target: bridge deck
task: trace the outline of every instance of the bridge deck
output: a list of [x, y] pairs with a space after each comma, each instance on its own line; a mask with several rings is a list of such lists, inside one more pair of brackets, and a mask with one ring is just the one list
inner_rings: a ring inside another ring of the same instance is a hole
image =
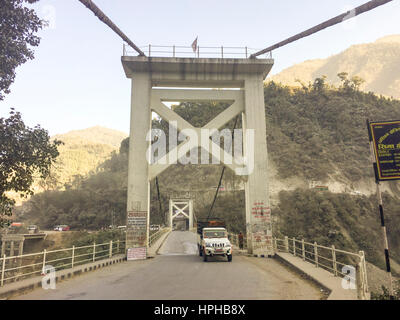
[[206, 263], [192, 250], [196, 244], [194, 235], [187, 232], [172, 232], [159, 252], [165, 254], [143, 261], [128, 262], [105, 268], [83, 276], [59, 283], [55, 290], [46, 290], [38, 289], [25, 295], [16, 297], [16, 299], [108, 299], [184, 299], [216, 300], [223, 299], [241, 300], [254, 299], [264, 300], [287, 299], [322, 299], [320, 290], [273, 259], [259, 259], [242, 256], [234, 256], [233, 263], [227, 263], [226, 259], [218, 258]]

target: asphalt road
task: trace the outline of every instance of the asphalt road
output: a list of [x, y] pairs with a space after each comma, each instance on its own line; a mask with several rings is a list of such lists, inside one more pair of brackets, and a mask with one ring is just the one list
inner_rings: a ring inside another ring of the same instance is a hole
[[243, 256], [233, 256], [233, 262], [229, 263], [225, 258], [215, 258], [208, 262], [204, 262], [197, 254], [196, 236], [188, 232], [172, 232], [160, 250], [157, 257], [143, 261], [137, 261], [127, 262], [107, 267], [58, 283], [55, 290], [37, 289], [25, 295], [19, 296], [13, 299], [67, 300], [82, 299], [110, 299], [135, 300], [148, 299], [217, 300], [221, 299], [240, 300], [315, 299], [321, 299], [322, 295], [319, 289], [283, 266], [274, 259], [262, 259]]

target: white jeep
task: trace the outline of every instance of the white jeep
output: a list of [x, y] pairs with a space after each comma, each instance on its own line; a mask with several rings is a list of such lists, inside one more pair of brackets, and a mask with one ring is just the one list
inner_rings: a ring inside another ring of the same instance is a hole
[[201, 235], [198, 235], [198, 243], [199, 255], [203, 256], [203, 260], [206, 262], [208, 261], [208, 257], [219, 256], [223, 256], [227, 257], [228, 262], [232, 262], [232, 246], [228, 238], [227, 231], [225, 228], [217, 227], [210, 227], [208, 228], [203, 228]]

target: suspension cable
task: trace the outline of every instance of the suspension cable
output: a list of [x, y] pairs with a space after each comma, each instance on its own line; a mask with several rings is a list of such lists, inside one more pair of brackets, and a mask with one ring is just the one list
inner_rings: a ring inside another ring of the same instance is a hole
[[159, 186], [158, 177], [157, 178], [156, 176], [155, 181], [157, 192], [158, 199], [159, 205], [159, 212], [161, 218], [163, 215], [162, 208], [162, 204], [161, 199]]
[[136, 51], [138, 52], [140, 56], [145, 56], [144, 52], [137, 47], [117, 26], [113, 23], [97, 5], [90, 0], [78, 0], [95, 14], [99, 19], [109, 27], [116, 33], [127, 43]]
[[324, 29], [340, 23], [348, 19], [352, 18], [365, 12], [369, 11], [394, 0], [372, 0], [354, 9], [333, 18], [322, 23], [307, 30], [278, 43], [266, 48], [251, 55], [250, 58], [254, 58], [258, 56], [266, 53], [283, 46], [318, 32]]
[[[218, 196], [224, 174], [226, 167], [227, 166], [223, 166], [223, 167], [219, 181], [215, 195], [211, 206], [208, 213], [207, 220], [209, 219], [215, 204], [216, 200]], [[232, 132], [232, 142], [231, 147], [232, 147], [234, 136], [234, 131], [236, 128], [239, 117], [238, 115], [235, 120], [234, 126]]]

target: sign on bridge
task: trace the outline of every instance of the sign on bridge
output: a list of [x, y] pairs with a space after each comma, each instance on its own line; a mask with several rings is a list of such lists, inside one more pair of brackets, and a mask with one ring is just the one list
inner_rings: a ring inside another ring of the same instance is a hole
[[127, 217], [127, 229], [126, 233], [127, 247], [127, 252], [128, 260], [146, 259], [147, 235], [147, 211], [129, 211]]
[[141, 248], [131, 248], [127, 250], [127, 259], [128, 261], [137, 260], [142, 260], [146, 259], [146, 254], [147, 248], [145, 247]]

